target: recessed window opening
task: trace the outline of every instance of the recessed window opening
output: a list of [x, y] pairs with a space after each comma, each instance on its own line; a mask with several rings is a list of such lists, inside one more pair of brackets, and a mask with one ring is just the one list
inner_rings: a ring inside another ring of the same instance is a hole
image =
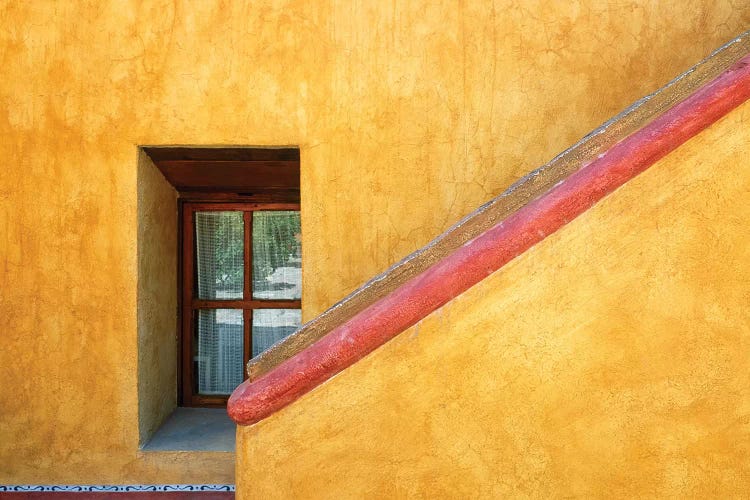
[[225, 406], [229, 395], [246, 377], [245, 366], [248, 361], [297, 329], [301, 323], [302, 260], [299, 185], [299, 153], [298, 149], [246, 148], [144, 148], [165, 177], [178, 190], [179, 234], [179, 328], [180, 332], [179, 367], [179, 401], [181, 406]]

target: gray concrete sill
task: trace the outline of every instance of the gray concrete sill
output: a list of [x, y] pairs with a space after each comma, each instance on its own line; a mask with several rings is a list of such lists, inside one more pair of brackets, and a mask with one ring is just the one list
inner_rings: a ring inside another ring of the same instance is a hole
[[158, 451], [188, 451], [235, 452], [235, 424], [228, 416], [225, 409], [195, 408], [177, 408], [166, 420], [153, 436], [142, 448], [143, 452]]

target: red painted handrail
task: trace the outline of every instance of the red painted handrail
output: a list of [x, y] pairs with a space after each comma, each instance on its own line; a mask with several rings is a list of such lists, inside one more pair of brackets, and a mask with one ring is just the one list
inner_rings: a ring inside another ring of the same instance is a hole
[[312, 345], [282, 363], [258, 379], [242, 383], [229, 398], [228, 413], [239, 425], [253, 424], [284, 407], [326, 380], [354, 363], [466, 290], [578, 216], [604, 197], [722, 117], [750, 97], [750, 56], [746, 56], [716, 78], [639, 130], [618, 143], [540, 197], [523, 206], [507, 218], [336, 328]]

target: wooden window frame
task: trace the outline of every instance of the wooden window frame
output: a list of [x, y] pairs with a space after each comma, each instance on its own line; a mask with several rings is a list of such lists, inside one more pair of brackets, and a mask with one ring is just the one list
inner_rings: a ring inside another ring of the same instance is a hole
[[[201, 395], [197, 393], [193, 354], [193, 338], [196, 325], [196, 312], [200, 309], [243, 309], [243, 367], [246, 366], [252, 355], [252, 314], [255, 309], [301, 309], [301, 300], [272, 300], [252, 298], [252, 213], [256, 211], [300, 211], [300, 202], [248, 202], [240, 196], [233, 196], [230, 192], [212, 196], [214, 202], [204, 195], [193, 199], [188, 197], [180, 199], [178, 204], [179, 214], [179, 290], [178, 294], [179, 308], [179, 324], [178, 397], [180, 406], [195, 407], [225, 407], [229, 396]], [[243, 298], [230, 300], [206, 300], [198, 299], [195, 287], [195, 277], [196, 273], [194, 215], [195, 211], [243, 211], [244, 247], [243, 263], [244, 267]], [[247, 378], [247, 371], [243, 368], [243, 380]]]

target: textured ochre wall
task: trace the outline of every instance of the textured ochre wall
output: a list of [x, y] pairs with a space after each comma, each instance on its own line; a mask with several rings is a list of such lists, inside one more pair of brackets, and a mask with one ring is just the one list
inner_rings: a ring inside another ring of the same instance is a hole
[[177, 308], [177, 295], [175, 291], [178, 282], [177, 271], [177, 192], [164, 177], [145, 152], [139, 149], [137, 169], [137, 203], [138, 281], [137, 285], [138, 375], [139, 442], [144, 445], [177, 405], [177, 395], [175, 389], [177, 382], [177, 321], [175, 315]]
[[239, 429], [237, 481], [242, 498], [329, 498], [554, 498], [739, 498], [750, 492], [750, 371], [750, 265], [750, 159], [750, 106], [748, 102], [532, 249], [318, 389], [253, 427]]
[[120, 1], [32, 2], [0, 1], [0, 159], [0, 423], [0, 482], [191, 482], [232, 480], [231, 457], [183, 454], [158, 456], [138, 454], [137, 217], [137, 144], [195, 144], [300, 145], [302, 158], [304, 314], [308, 320], [368, 278], [437, 235], [457, 219], [645, 93], [654, 90], [748, 26], [750, 7], [747, 1], [618, 2], [583, 1], [564, 5], [545, 1], [333, 1]]

